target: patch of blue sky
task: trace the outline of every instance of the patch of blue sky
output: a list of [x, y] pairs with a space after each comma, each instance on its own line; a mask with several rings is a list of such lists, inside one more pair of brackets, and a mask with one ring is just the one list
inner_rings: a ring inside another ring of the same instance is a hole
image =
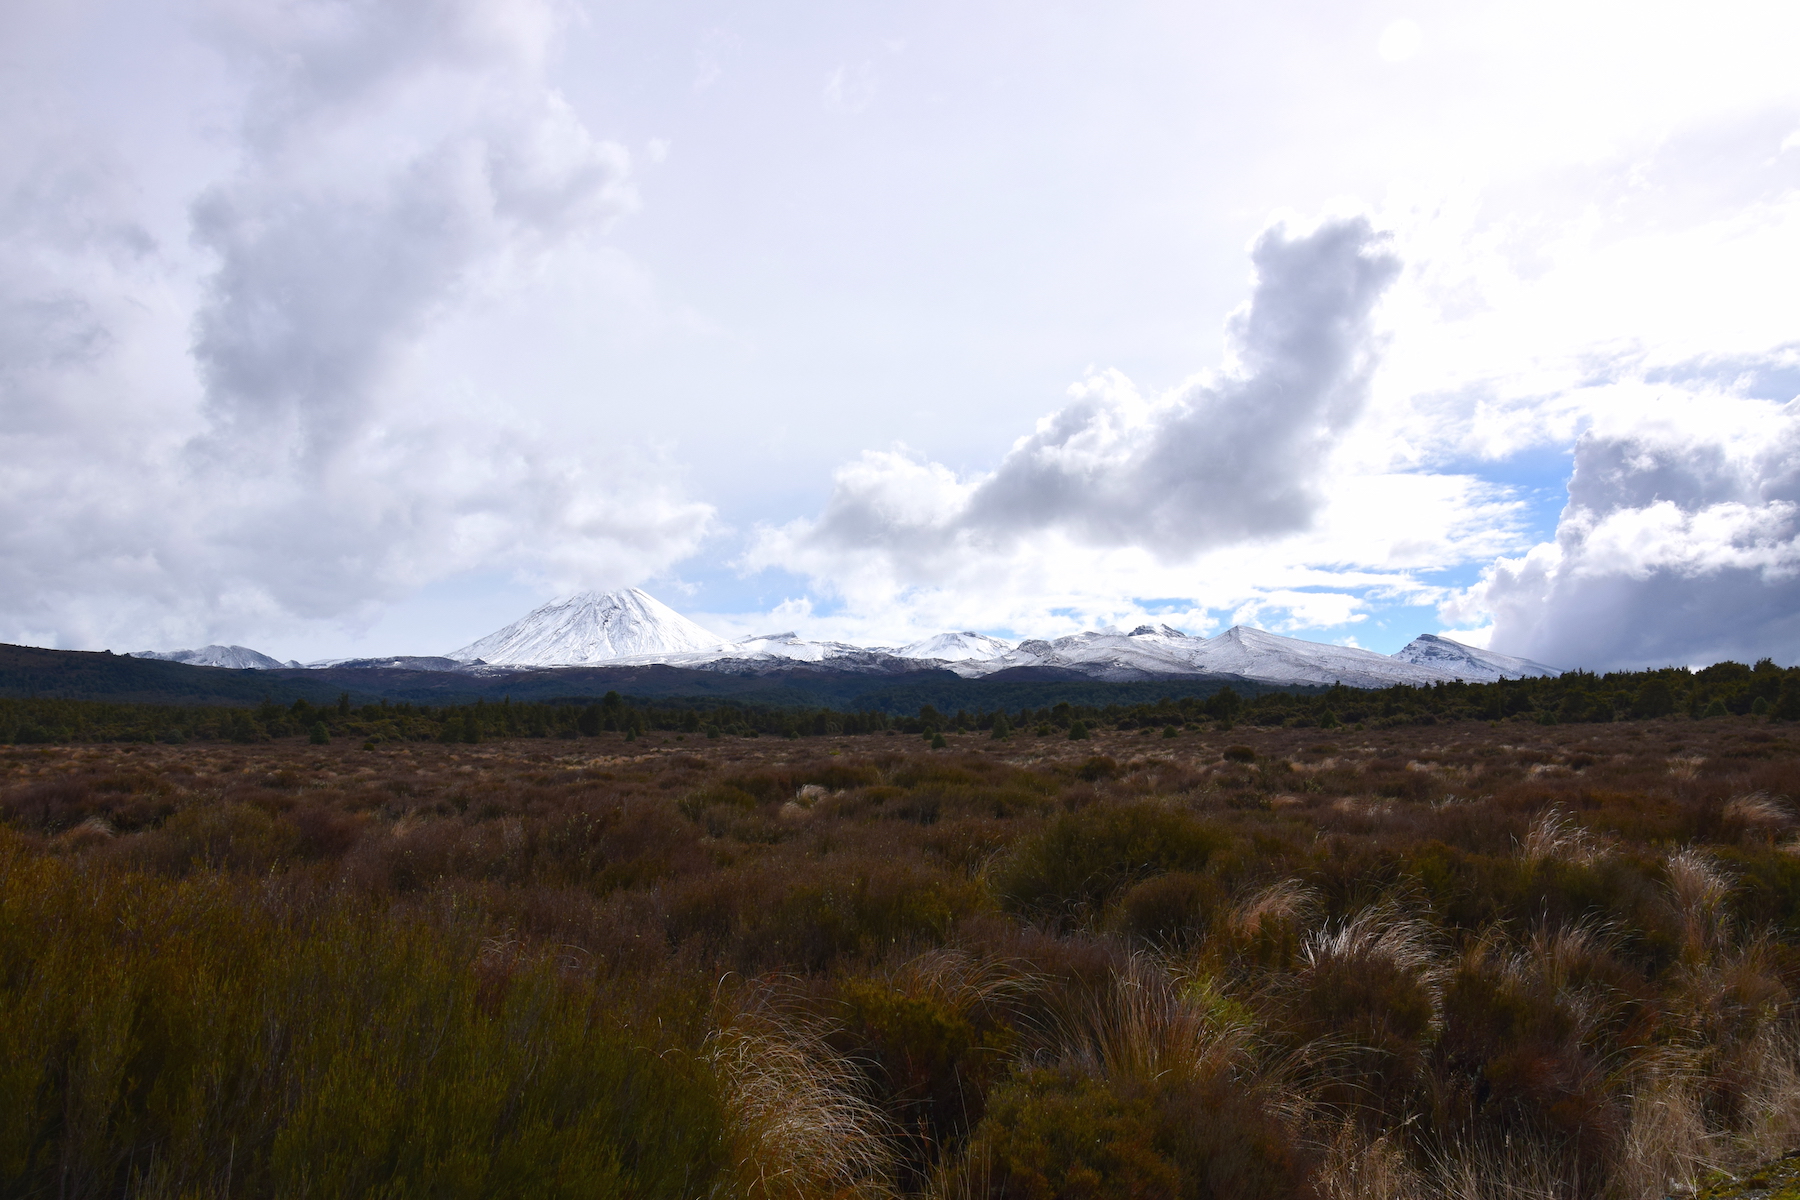
[[1184, 615], [1193, 610], [1193, 602], [1191, 598], [1170, 596], [1166, 597], [1135, 597], [1130, 597], [1130, 602], [1150, 615]]
[[1800, 397], [1800, 342], [1789, 342], [1762, 354], [1709, 356], [1691, 359], [1645, 371], [1644, 380], [1649, 383], [1712, 384], [1726, 388], [1748, 398], [1786, 402]]
[[1420, 604], [1403, 601], [1373, 602], [1361, 621], [1308, 630], [1299, 635], [1307, 639], [1348, 644], [1391, 655], [1423, 633], [1442, 632], [1445, 627], [1434, 604]]
[[[1355, 614], [1350, 619], [1334, 623], [1305, 622], [1301, 607], [1271, 603], [1264, 607], [1256, 619], [1245, 621], [1274, 632], [1311, 641], [1352, 645], [1390, 655], [1423, 633], [1441, 633], [1449, 627], [1439, 618], [1434, 592], [1467, 586], [1479, 578], [1480, 564], [1466, 564], [1449, 571], [1434, 573], [1431, 578], [1417, 578], [1426, 589], [1396, 585], [1337, 588], [1318, 586], [1289, 589], [1290, 594], [1348, 596], [1355, 600]], [[1220, 630], [1232, 623], [1236, 614], [1230, 611], [1210, 613]]]
[[1533, 447], [1499, 460], [1454, 459], [1437, 466], [1445, 474], [1467, 474], [1510, 489], [1523, 506], [1519, 513], [1519, 529], [1534, 542], [1553, 540], [1559, 517], [1568, 500], [1568, 487], [1573, 473], [1574, 447], [1570, 445]]
[[[804, 600], [810, 613], [819, 616], [837, 615], [843, 611], [842, 601], [828, 594], [821, 594], [806, 577], [774, 566], [750, 573], [743, 572], [727, 558], [703, 553], [681, 564], [667, 581], [655, 581], [646, 588], [683, 613], [755, 614], [772, 613], [782, 605]], [[782, 632], [772, 628], [763, 632]]]

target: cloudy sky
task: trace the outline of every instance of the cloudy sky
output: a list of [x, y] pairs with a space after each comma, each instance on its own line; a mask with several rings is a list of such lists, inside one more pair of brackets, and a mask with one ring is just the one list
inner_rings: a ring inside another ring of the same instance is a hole
[[1152, 618], [1205, 634], [1239, 623], [1388, 651], [1429, 630], [1570, 667], [1800, 658], [1800, 78], [1800, 8], [1790, 3], [1062, 3], [707, 3], [700, 0], [0, 0], [0, 641], [118, 651], [236, 641], [284, 657], [445, 652], [577, 587], [639, 585], [724, 635], [777, 630], [887, 644], [952, 627], [1022, 638]]

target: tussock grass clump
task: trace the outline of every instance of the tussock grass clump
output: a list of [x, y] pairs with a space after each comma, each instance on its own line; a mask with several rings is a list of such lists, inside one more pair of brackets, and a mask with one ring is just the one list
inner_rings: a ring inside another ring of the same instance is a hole
[[723, 1083], [732, 1192], [754, 1200], [837, 1196], [875, 1199], [892, 1195], [895, 1153], [891, 1120], [867, 1095], [861, 1074], [826, 1041], [830, 1026], [782, 1003], [779, 989], [763, 986], [745, 989], [725, 1011], [706, 1043], [706, 1056]]
[[1025, 1062], [1033, 1064], [990, 1094], [987, 1113], [964, 1160], [940, 1182], [940, 1191], [1001, 1197], [1095, 1196], [1100, 1197], [1304, 1197], [1312, 1194], [1312, 1157], [1298, 1140], [1292, 1114], [1284, 1110], [1288, 1080], [1259, 1052], [1253, 1029], [1225, 1007], [1204, 1002], [1204, 990], [1185, 989], [1165, 970], [1142, 955], [1127, 959], [1106, 990], [1066, 999], [1037, 1037]]

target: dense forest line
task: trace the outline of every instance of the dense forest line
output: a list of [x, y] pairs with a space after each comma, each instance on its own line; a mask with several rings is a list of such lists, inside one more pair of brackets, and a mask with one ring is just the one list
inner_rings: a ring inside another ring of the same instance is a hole
[[644, 698], [608, 692], [603, 697], [433, 706], [386, 701], [354, 705], [348, 692], [329, 704], [265, 701], [255, 708], [41, 699], [0, 699], [0, 743], [256, 741], [294, 737], [351, 739], [372, 745], [409, 741], [476, 742], [505, 738], [580, 738], [620, 732], [634, 739], [652, 733], [678, 737], [849, 736], [871, 733], [1078, 737], [1097, 729], [1181, 731], [1202, 726], [1385, 727], [1464, 720], [1581, 724], [1682, 714], [1695, 719], [1729, 715], [1800, 719], [1800, 668], [1780, 668], [1766, 658], [1753, 666], [1727, 661], [1696, 671], [1680, 668], [1603, 674], [1573, 672], [1557, 677], [1365, 690], [1348, 688], [1272, 690], [1249, 697], [1227, 686], [1210, 694], [1127, 704], [1059, 703], [1009, 710], [943, 712], [927, 703], [905, 717], [879, 710], [773, 706], [702, 697]]

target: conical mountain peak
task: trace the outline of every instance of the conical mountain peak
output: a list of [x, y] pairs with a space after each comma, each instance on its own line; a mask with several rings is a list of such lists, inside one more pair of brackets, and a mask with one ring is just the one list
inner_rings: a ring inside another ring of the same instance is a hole
[[549, 602], [514, 623], [450, 654], [449, 658], [506, 666], [550, 666], [595, 664], [633, 656], [689, 653], [713, 649], [723, 644], [723, 640], [635, 587], [610, 591], [587, 591]]

